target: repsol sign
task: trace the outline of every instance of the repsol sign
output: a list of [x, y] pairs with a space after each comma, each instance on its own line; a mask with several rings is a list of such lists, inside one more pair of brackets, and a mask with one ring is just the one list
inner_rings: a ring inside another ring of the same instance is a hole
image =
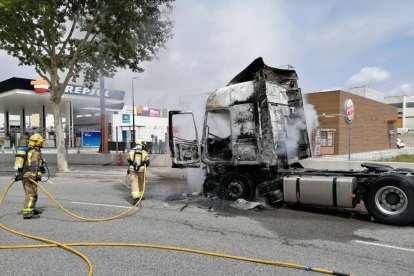
[[[99, 88], [90, 88], [78, 85], [68, 84], [65, 89], [64, 93], [67, 94], [83, 96], [92, 97], [100, 97], [101, 92]], [[105, 90], [105, 98], [122, 100], [124, 96], [125, 92], [124, 91], [112, 90]]]

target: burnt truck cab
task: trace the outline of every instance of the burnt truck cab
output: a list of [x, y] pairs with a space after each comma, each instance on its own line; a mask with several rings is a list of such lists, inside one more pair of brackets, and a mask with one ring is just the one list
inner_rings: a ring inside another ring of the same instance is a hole
[[[201, 161], [206, 167], [206, 180], [203, 191], [216, 193], [221, 196], [235, 199], [240, 198], [253, 199], [257, 193], [255, 187], [262, 182], [275, 181], [278, 169], [289, 168], [289, 160], [305, 158], [310, 156], [308, 138], [303, 110], [302, 96], [297, 84], [297, 76], [296, 71], [273, 68], [266, 66], [260, 57], [234, 78], [226, 87], [218, 89], [208, 97], [206, 104], [203, 128], [200, 145], [192, 113], [183, 111], [170, 111], [170, 147], [172, 155], [173, 166], [180, 167], [200, 166]], [[180, 136], [185, 128], [186, 132], [187, 138]]]
[[[362, 172], [348, 171], [331, 171], [307, 169], [303, 168], [298, 161], [311, 156], [301, 91], [297, 84], [298, 76], [294, 70], [274, 68], [265, 65], [262, 59], [258, 58], [232, 79], [226, 87], [218, 89], [209, 96], [206, 102], [204, 121], [200, 140], [193, 113], [189, 111], [169, 111], [169, 141], [173, 167], [180, 168], [203, 166], [206, 172], [203, 187], [203, 193], [217, 195], [222, 198], [234, 200], [241, 198], [252, 200], [262, 197], [274, 204], [283, 202], [353, 208], [368, 196], [366, 192], [371, 185], [385, 174], [398, 176], [391, 176], [395, 182], [407, 182], [408, 190], [393, 190], [393, 188], [382, 190], [381, 194], [372, 195], [374, 202], [370, 209], [380, 209], [386, 218], [379, 218], [383, 223], [398, 224], [414, 221], [414, 182], [411, 177], [411, 170], [395, 170], [376, 164], [364, 164]], [[404, 213], [409, 209], [413, 213], [399, 220], [391, 216], [395, 213]]]

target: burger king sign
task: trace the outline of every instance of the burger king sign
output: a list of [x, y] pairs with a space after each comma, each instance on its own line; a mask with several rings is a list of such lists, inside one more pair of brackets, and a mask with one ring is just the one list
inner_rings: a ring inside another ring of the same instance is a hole
[[355, 113], [353, 101], [351, 99], [347, 99], [344, 104], [345, 116], [345, 121], [349, 124], [351, 124], [354, 118], [354, 115]]
[[34, 86], [34, 87], [35, 92], [42, 94], [43, 93], [48, 92], [49, 88], [49, 83], [45, 80], [41, 78], [35, 80], [30, 82], [30, 84]]

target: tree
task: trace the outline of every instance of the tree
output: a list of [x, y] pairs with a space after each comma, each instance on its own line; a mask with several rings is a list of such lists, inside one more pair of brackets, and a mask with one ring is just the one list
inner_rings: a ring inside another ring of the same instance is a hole
[[65, 149], [61, 115], [59, 109], [62, 95], [69, 81], [82, 77], [85, 83], [90, 87], [95, 82], [100, 74], [111, 78], [119, 68], [128, 68], [135, 72], [144, 72], [139, 63], [146, 61], [151, 61], [172, 35], [172, 23], [168, 17], [172, 9], [172, 0], [35, 0], [0, 0], [0, 50], [5, 50], [9, 54], [19, 59], [19, 65], [34, 66], [37, 73], [49, 82], [50, 97], [55, 123], [58, 169], [64, 171], [68, 170], [67, 159]]

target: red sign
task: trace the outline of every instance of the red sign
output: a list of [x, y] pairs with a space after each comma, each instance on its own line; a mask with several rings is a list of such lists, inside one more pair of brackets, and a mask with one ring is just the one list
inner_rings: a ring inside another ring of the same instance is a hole
[[353, 101], [351, 99], [347, 99], [344, 104], [345, 114], [345, 121], [349, 124], [351, 124], [354, 118], [354, 115], [355, 111]]
[[162, 110], [158, 109], [149, 108], [149, 116], [152, 117], [161, 117], [161, 111]]
[[38, 79], [33, 81], [32, 80], [30, 84], [34, 86], [35, 93], [36, 92], [41, 94], [49, 91], [49, 83], [45, 80], [41, 78]]

